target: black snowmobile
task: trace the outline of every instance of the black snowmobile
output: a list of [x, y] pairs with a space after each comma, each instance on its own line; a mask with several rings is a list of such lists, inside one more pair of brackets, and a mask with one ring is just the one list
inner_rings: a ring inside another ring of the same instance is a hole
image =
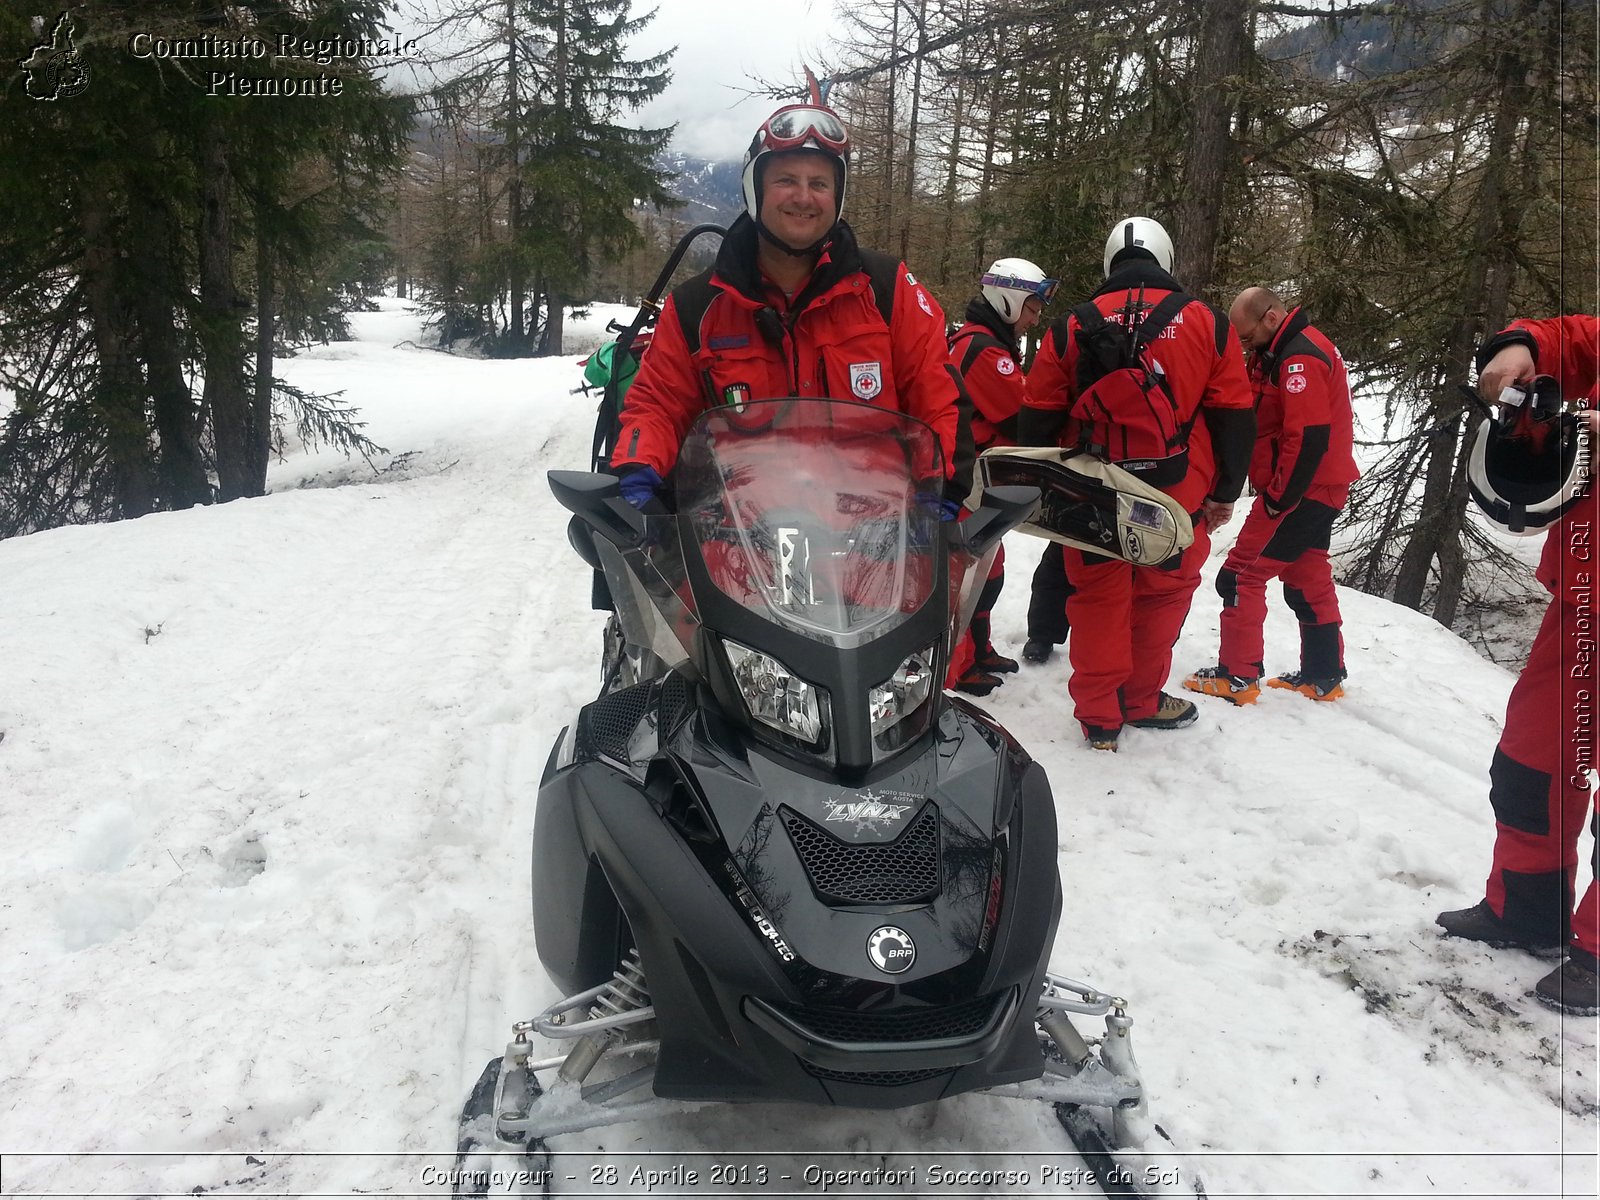
[[[532, 882], [537, 953], [566, 998], [514, 1030], [504, 1057], [488, 1063], [463, 1116], [459, 1168], [518, 1147], [534, 1153], [549, 1136], [727, 1101], [781, 1101], [888, 1110], [973, 1091], [1051, 1103], [1092, 1167], [1108, 1168], [1110, 1147], [1141, 1145], [1149, 1129], [1124, 1001], [1046, 970], [1062, 907], [1054, 802], [1044, 770], [992, 718], [941, 689], [953, 633], [964, 627], [1002, 537], [1039, 508], [1036, 488], [995, 487], [964, 521], [942, 520], [943, 467], [936, 437], [925, 424], [881, 407], [794, 398], [709, 410], [688, 431], [673, 475], [673, 512], [640, 513], [621, 498], [615, 476], [552, 471], [551, 489], [571, 513], [574, 548], [606, 578], [630, 655], [560, 737], [543, 774], [534, 831]], [[1096, 1049], [1073, 1026], [1074, 1015], [1105, 1018]]]

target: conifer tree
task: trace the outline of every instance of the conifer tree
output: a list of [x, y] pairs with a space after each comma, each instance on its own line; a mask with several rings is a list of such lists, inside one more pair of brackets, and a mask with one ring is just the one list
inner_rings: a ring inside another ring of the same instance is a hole
[[[441, 114], [485, 147], [482, 196], [497, 232], [485, 234], [477, 276], [505, 299], [510, 310], [503, 333], [489, 341], [490, 350], [509, 354], [560, 353], [563, 303], [585, 283], [601, 261], [618, 258], [639, 242], [633, 216], [636, 203], [661, 207], [673, 203], [659, 161], [672, 129], [641, 129], [625, 124], [626, 116], [666, 89], [671, 51], [641, 59], [628, 58], [628, 43], [653, 20], [654, 12], [632, 17], [630, 0], [450, 0], [431, 26], [450, 40], [450, 51], [435, 56], [433, 70], [447, 76], [434, 92]], [[461, 305], [461, 297], [434, 288], [430, 303], [440, 315]]]
[[[0, 37], [21, 62], [0, 128], [0, 226], [19, 233], [0, 258], [0, 379], [18, 398], [0, 427], [0, 536], [77, 520], [107, 519], [262, 493], [275, 420], [296, 412], [303, 402], [276, 387], [271, 372], [281, 280], [299, 284], [338, 261], [338, 244], [395, 157], [407, 106], [382, 95], [372, 63], [357, 55], [280, 55], [276, 35], [373, 41], [384, 32], [378, 0], [169, 0], [147, 3], [87, 1], [63, 16], [72, 39], [0, 9]], [[336, 182], [305, 192], [306, 169], [324, 163]], [[249, 59], [217, 49], [260, 41], [265, 52]], [[156, 39], [186, 45], [182, 55], [151, 52]], [[355, 432], [336, 418], [325, 427], [337, 440]], [[73, 86], [42, 97], [38, 88], [65, 77]], [[242, 79], [244, 89], [275, 89], [271, 95], [231, 95]], [[315, 97], [291, 94], [307, 84], [322, 89]]]

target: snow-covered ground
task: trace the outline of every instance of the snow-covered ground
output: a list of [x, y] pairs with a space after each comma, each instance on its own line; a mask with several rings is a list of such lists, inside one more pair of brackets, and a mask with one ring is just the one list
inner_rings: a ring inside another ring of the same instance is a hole
[[[390, 454], [375, 466], [300, 451], [273, 468], [269, 497], [107, 526], [61, 529], [0, 544], [0, 1193], [23, 1194], [441, 1195], [465, 1092], [519, 1019], [555, 998], [532, 952], [528, 852], [538, 775], [553, 741], [597, 686], [600, 619], [543, 473], [586, 465], [594, 417], [574, 363], [609, 312], [597, 309], [560, 361], [465, 361], [417, 347], [417, 317], [397, 301], [353, 321], [359, 340], [304, 352], [281, 369], [299, 387], [343, 391]], [[1193, 1158], [1212, 1196], [1595, 1196], [1597, 1159], [1596, 1022], [1551, 1013], [1530, 995], [1547, 962], [1440, 940], [1432, 915], [1479, 899], [1492, 835], [1485, 773], [1512, 678], [1425, 617], [1344, 591], [1351, 679], [1345, 702], [1324, 706], [1272, 691], [1250, 710], [1205, 702], [1199, 724], [1176, 734], [1130, 730], [1118, 756], [1088, 752], [1070, 717], [1064, 655], [1012, 678], [988, 705], [1048, 769], [1057, 797], [1067, 908], [1051, 963], [1129, 998], [1154, 1117]], [[625, 1186], [630, 1163], [664, 1167], [694, 1152], [798, 1153], [800, 1161], [921, 1167], [918, 1186], [872, 1188], [871, 1196], [997, 1193], [928, 1183], [928, 1166], [1022, 1165], [1035, 1196], [1083, 1190], [1041, 1179], [1041, 1164], [1072, 1162], [1052, 1117], [998, 1098], [965, 1096], [911, 1115], [747, 1106], [556, 1139], [554, 1149], [625, 1166], [622, 1184], [577, 1182], [590, 1195], [671, 1194]], [[1016, 538], [996, 641], [1018, 647], [1036, 544]], [[1205, 586], [1176, 650], [1180, 673], [1215, 657], [1217, 603]], [[1279, 603], [1268, 624], [1270, 670], [1295, 666], [1293, 618]]]

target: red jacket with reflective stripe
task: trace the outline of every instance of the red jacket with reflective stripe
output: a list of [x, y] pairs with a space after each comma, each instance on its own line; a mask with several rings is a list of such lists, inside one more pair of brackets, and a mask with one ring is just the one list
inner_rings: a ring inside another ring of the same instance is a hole
[[[969, 307], [966, 321], [951, 339], [950, 365], [961, 373], [974, 409], [971, 419], [974, 447], [980, 452], [995, 445], [1015, 445], [1015, 420], [1027, 395], [1027, 384], [1019, 357], [988, 321], [974, 319], [974, 310], [980, 302], [976, 301]], [[962, 365], [972, 350], [974, 337], [980, 339], [980, 347], [963, 372]]]
[[885, 323], [851, 233], [843, 222], [810, 279], [791, 303], [771, 282], [757, 276], [755, 226], [742, 216], [729, 231], [709, 280], [713, 294], [698, 325], [699, 347], [691, 353], [677, 310], [678, 297], [697, 280], [676, 288], [658, 320], [655, 335], [625, 400], [612, 466], [642, 462], [664, 476], [673, 468], [682, 438], [695, 417], [712, 405], [741, 400], [823, 396], [872, 404], [910, 414], [930, 425], [938, 437], [948, 478], [955, 467], [960, 420], [955, 383], [948, 370], [943, 310], [900, 263], [889, 325]]
[[1275, 512], [1288, 511], [1306, 496], [1337, 508], [1344, 506], [1350, 485], [1361, 475], [1353, 455], [1353, 415], [1346, 367], [1334, 344], [1310, 324], [1298, 306], [1285, 317], [1270, 345], [1251, 359], [1250, 374], [1257, 396], [1257, 439], [1250, 469], [1250, 482]]

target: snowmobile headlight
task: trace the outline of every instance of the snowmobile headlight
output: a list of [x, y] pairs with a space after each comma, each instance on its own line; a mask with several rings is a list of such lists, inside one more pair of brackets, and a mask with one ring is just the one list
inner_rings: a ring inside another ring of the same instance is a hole
[[795, 675], [779, 661], [766, 654], [725, 639], [723, 643], [734, 678], [750, 714], [755, 720], [813, 747], [822, 744], [827, 706], [826, 692]]
[[906, 657], [887, 681], [869, 690], [869, 707], [873, 737], [886, 748], [884, 735], [908, 716], [918, 711], [931, 694], [934, 686], [935, 645]]

